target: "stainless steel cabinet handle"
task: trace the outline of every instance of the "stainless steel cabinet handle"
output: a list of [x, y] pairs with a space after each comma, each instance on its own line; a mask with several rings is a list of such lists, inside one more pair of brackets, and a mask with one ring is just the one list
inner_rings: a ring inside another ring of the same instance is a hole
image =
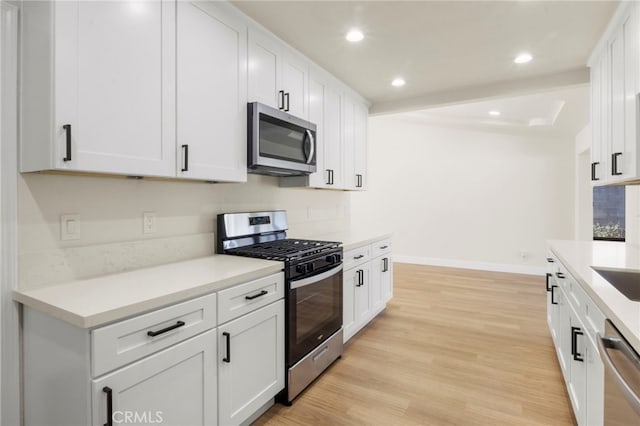
[[621, 350], [622, 353], [628, 356], [622, 348], [615, 348], [616, 340], [618, 340], [600, 336], [598, 333], [597, 340], [598, 351], [606, 370], [610, 372], [612, 378], [636, 414], [640, 416], [640, 398], [626, 382], [612, 361], [606, 349], [605, 343], [616, 350]]

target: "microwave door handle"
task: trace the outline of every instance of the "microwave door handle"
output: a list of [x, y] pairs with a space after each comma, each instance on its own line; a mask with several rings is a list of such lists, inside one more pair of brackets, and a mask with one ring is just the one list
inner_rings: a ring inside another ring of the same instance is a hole
[[309, 154], [307, 158], [306, 164], [310, 164], [314, 157], [315, 153], [315, 140], [311, 131], [307, 129], [305, 132], [308, 137], [308, 139], [310, 146]]

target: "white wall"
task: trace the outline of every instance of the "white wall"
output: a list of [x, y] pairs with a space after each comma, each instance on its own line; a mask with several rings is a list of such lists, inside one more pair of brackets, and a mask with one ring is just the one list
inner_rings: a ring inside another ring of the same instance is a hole
[[574, 147], [573, 138], [557, 140], [544, 136], [502, 133], [468, 129], [439, 127], [409, 120], [400, 115], [370, 117], [369, 191], [352, 195], [352, 223], [359, 226], [375, 227], [382, 222], [394, 230], [394, 253], [397, 260], [475, 268], [540, 273], [545, 258], [545, 239], [571, 239], [573, 235], [573, 215]]
[[[215, 249], [215, 214], [227, 212], [287, 209], [291, 233], [298, 235], [314, 235], [341, 230], [349, 225], [350, 197], [348, 192], [278, 187], [277, 178], [251, 175], [247, 184], [214, 184], [120, 179], [42, 174], [22, 174], [19, 184], [19, 288], [30, 289], [45, 285], [202, 256], [211, 255]], [[60, 218], [62, 214], [80, 214], [81, 239], [76, 241], [60, 241]], [[143, 235], [142, 212], [155, 212], [157, 216], [157, 233]]]

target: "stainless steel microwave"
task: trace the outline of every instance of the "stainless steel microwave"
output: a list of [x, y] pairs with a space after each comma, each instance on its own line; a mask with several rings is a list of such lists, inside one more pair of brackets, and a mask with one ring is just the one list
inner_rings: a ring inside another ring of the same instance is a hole
[[306, 175], [316, 172], [316, 125], [285, 112], [257, 102], [248, 103], [248, 168], [250, 173], [274, 175], [279, 176]]

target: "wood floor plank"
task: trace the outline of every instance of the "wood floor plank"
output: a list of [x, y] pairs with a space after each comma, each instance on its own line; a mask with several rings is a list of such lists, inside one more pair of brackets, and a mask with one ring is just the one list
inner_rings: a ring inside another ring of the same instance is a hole
[[346, 345], [344, 355], [289, 407], [277, 404], [256, 421], [258, 425], [575, 425], [574, 419], [546, 321], [546, 291], [543, 277], [414, 265], [395, 263], [394, 298], [384, 311]]

